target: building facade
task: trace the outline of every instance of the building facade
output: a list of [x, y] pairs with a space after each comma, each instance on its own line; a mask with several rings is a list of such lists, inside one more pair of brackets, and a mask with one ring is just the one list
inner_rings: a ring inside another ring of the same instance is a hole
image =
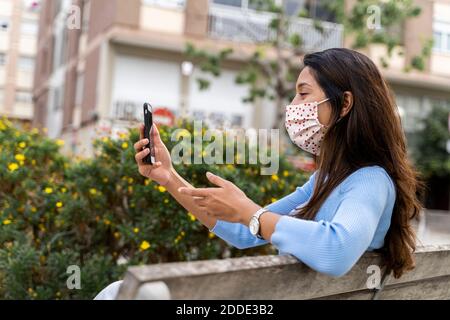
[[[78, 143], [87, 141], [99, 133], [92, 129], [108, 130], [123, 126], [131, 118], [139, 118], [143, 102], [148, 101], [156, 108], [166, 108], [176, 115], [188, 114], [198, 118], [236, 126], [262, 128], [271, 126], [275, 115], [273, 104], [262, 100], [252, 105], [241, 102], [247, 91], [246, 87], [235, 84], [234, 80], [239, 70], [256, 47], [255, 42], [267, 39], [271, 14], [254, 11], [247, 0], [48, 0], [42, 3], [34, 93], [35, 105], [34, 124], [47, 127], [50, 137], [62, 137], [70, 140], [75, 152]], [[415, 0], [422, 10], [418, 17], [407, 21], [401, 30], [403, 44], [395, 49], [386, 69], [380, 61], [388, 56], [384, 45], [371, 45], [363, 51], [378, 64], [396, 95], [406, 132], [412, 137], [420, 126], [419, 122], [435, 104], [450, 104], [450, 0]], [[235, 51], [224, 65], [222, 76], [212, 80], [210, 90], [200, 91], [196, 81], [199, 71], [185, 60], [184, 51], [187, 42], [208, 50], [218, 50], [230, 47]], [[323, 22], [329, 36], [321, 44], [320, 49], [350, 45], [351, 38], [344, 38], [342, 26], [329, 22]], [[304, 37], [305, 47], [320, 40], [321, 35], [314, 29], [312, 20], [297, 18], [292, 27]], [[434, 39], [434, 46], [429, 57], [425, 59], [424, 71], [405, 71], [405, 67], [420, 53], [427, 39]], [[290, 0], [286, 2], [288, 12], [294, 13], [306, 5], [321, 1]], [[11, 102], [14, 97], [10, 92], [4, 99]], [[346, 7], [351, 7], [355, 0], [347, 0]]]
[[[99, 131], [113, 131], [126, 125], [130, 117], [138, 119], [142, 112], [142, 102], [148, 101], [156, 108], [166, 108], [176, 115], [191, 115], [198, 119], [244, 127], [271, 127], [276, 112], [270, 103], [261, 102], [256, 105], [250, 105], [242, 102], [248, 91], [244, 86], [236, 85], [234, 80], [245, 60], [255, 50], [254, 37], [267, 37], [267, 26], [271, 19], [269, 14], [258, 13], [249, 7], [248, 1], [198, 0], [133, 0], [57, 1], [47, 0], [42, 5], [34, 95], [35, 101], [35, 125], [47, 127], [50, 137], [63, 137], [76, 153], [80, 142], [88, 141], [97, 135]], [[211, 88], [201, 92], [196, 82], [198, 70], [185, 60], [184, 50], [188, 42], [205, 49], [216, 50], [232, 47], [234, 52], [224, 66], [222, 75], [211, 82]], [[331, 34], [322, 48], [343, 46], [343, 26], [324, 22]], [[311, 35], [305, 42], [310, 44], [318, 39], [311, 19], [299, 19], [295, 26], [298, 30]], [[70, 29], [67, 24], [77, 12], [79, 7], [81, 19], [80, 28]], [[301, 6], [301, 1], [292, 1], [292, 11]]]
[[0, 117], [3, 116], [22, 122], [31, 122], [33, 117], [33, 108], [32, 95], [36, 49], [37, 36], [38, 32], [39, 5], [39, 1], [11, 0], [0, 0]]

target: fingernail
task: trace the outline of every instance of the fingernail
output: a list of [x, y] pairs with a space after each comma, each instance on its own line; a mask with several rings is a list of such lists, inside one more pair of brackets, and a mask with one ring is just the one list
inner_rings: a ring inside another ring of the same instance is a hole
[[149, 142], [149, 140], [148, 139], [144, 139], [143, 142], [144, 144], [148, 144]]
[[145, 154], [148, 154], [150, 152], [149, 148], [146, 148], [144, 151]]
[[207, 177], [211, 177], [214, 175], [210, 172], [207, 172], [206, 175]]

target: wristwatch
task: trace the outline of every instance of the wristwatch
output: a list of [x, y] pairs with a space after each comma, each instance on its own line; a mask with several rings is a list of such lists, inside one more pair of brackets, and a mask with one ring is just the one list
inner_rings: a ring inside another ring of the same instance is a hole
[[252, 217], [249, 224], [249, 229], [251, 234], [259, 239], [263, 239], [260, 234], [260, 216], [264, 213], [268, 211], [270, 211], [266, 208], [262, 208], [258, 210]]

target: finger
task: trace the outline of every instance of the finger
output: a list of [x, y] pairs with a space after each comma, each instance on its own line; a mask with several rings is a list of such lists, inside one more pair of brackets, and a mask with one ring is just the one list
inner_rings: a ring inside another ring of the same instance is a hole
[[150, 151], [147, 147], [146, 149], [140, 152], [136, 153], [135, 158], [136, 162], [139, 164], [143, 164], [142, 161], [149, 153]]
[[141, 166], [143, 165], [152, 167], [153, 170], [162, 166], [162, 164], [161, 162], [157, 162], [153, 164], [147, 164], [143, 162], [143, 159], [149, 154], [149, 150], [147, 147], [146, 149], [140, 152], [135, 155], [135, 159], [138, 165]]
[[142, 150], [149, 142], [149, 140], [147, 139], [142, 139], [140, 140], [134, 144], [134, 148], [136, 152], [142, 151]]
[[211, 188], [193, 188], [181, 187], [183, 188], [179, 188], [178, 190], [181, 194], [198, 197], [206, 197], [211, 194]]
[[162, 142], [159, 132], [158, 128], [157, 128], [156, 124], [153, 123], [152, 132], [152, 138], [154, 142], [155, 143], [157, 144], [162, 143]]
[[145, 126], [144, 124], [140, 124], [139, 128], [140, 136], [140, 140], [144, 139], [144, 134]]
[[207, 178], [211, 183], [220, 187], [225, 187], [229, 185], [230, 183], [229, 181], [222, 178], [218, 176], [211, 173], [212, 172], [207, 172], [206, 175]]

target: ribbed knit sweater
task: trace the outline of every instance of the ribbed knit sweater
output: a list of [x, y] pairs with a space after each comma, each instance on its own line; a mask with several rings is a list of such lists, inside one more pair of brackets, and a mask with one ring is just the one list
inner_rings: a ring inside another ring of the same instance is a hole
[[[267, 206], [270, 212], [282, 215], [276, 225], [270, 241], [278, 250], [280, 254], [289, 254], [295, 257], [316, 271], [333, 276], [341, 276], [347, 273], [365, 252], [383, 247], [385, 236], [389, 228], [396, 195], [395, 187], [392, 180], [385, 170], [379, 166], [369, 166], [357, 170], [350, 175], [335, 188], [322, 205], [314, 220], [305, 220], [290, 216], [296, 208], [307, 203], [313, 193], [316, 171], [303, 186], [297, 188], [295, 192]], [[219, 220], [210, 231], [226, 241], [231, 245], [242, 249], [267, 244], [268, 241], [256, 238], [250, 232], [247, 226], [237, 223], [231, 223]]]

